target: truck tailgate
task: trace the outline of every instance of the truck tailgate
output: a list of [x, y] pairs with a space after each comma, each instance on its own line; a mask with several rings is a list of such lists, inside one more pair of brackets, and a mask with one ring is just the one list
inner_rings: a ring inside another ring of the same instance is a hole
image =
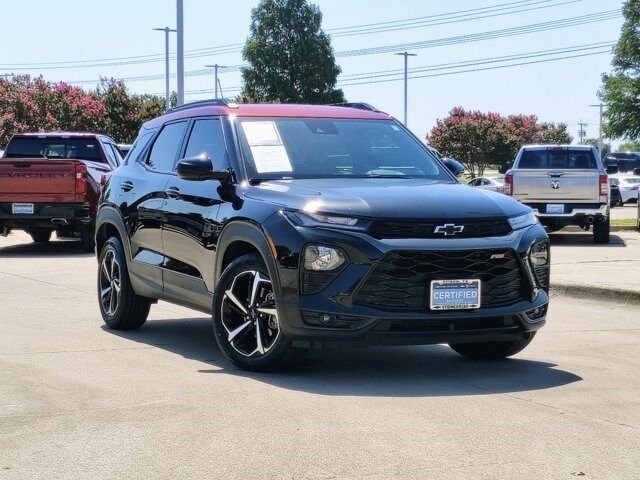
[[40, 159], [0, 159], [0, 202], [35, 202], [71, 203], [76, 201], [75, 189], [76, 169], [76, 160], [55, 160], [38, 158]]
[[600, 203], [600, 171], [591, 169], [577, 169], [555, 170], [533, 169], [518, 169], [513, 171], [513, 197], [524, 203], [542, 203], [550, 201], [562, 201], [559, 203]]

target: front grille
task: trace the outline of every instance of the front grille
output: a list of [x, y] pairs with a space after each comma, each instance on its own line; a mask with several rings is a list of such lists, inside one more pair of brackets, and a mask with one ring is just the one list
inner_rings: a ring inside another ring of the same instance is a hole
[[[444, 220], [440, 221], [436, 220], [424, 222], [418, 221], [377, 221], [373, 222], [369, 229], [369, 235], [375, 238], [381, 239], [385, 238], [389, 239], [398, 238], [476, 238], [502, 236], [508, 235], [512, 231], [507, 219], [501, 219], [497, 220], [468, 220], [462, 221]], [[463, 227], [462, 231], [453, 235], [446, 236], [442, 233], [434, 233], [437, 227], [446, 224], [452, 224]]]
[[391, 251], [380, 259], [356, 294], [355, 303], [387, 310], [423, 310], [429, 308], [428, 298], [431, 280], [460, 279], [481, 279], [481, 306], [500, 306], [512, 304], [526, 297], [526, 283], [524, 279], [521, 261], [514, 250], [431, 251]]

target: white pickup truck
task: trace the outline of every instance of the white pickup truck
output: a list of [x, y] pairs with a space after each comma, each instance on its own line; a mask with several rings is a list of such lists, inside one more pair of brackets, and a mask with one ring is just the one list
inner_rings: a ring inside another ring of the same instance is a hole
[[521, 148], [515, 159], [513, 166], [505, 174], [504, 192], [532, 208], [536, 213], [541, 223], [550, 231], [555, 231], [569, 225], [576, 225], [587, 231], [592, 227], [595, 243], [609, 243], [610, 233], [609, 198], [609, 188], [608, 177], [596, 148], [584, 145], [529, 145]]

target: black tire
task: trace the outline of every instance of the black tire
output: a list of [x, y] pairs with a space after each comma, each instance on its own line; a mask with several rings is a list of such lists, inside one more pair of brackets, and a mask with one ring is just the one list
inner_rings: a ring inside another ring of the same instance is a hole
[[[281, 329], [276, 308], [278, 300], [273, 290], [265, 263], [261, 256], [256, 254], [248, 254], [234, 260], [223, 272], [214, 292], [213, 311], [212, 319], [215, 339], [224, 356], [237, 367], [250, 371], [272, 371], [282, 369], [293, 364], [304, 355], [304, 350], [292, 347], [291, 342]], [[256, 282], [256, 276], [262, 287], [256, 290], [255, 299], [251, 301], [253, 287], [248, 287]], [[231, 291], [233, 297], [241, 304], [242, 309], [227, 295], [227, 291]], [[259, 309], [271, 311], [275, 314], [262, 314]], [[261, 340], [258, 344], [258, 335]]]
[[[102, 317], [105, 323], [109, 328], [117, 330], [135, 330], [144, 325], [149, 313], [151, 300], [136, 294], [131, 287], [124, 249], [119, 238], [112, 237], [107, 240], [100, 253], [99, 257], [97, 283], [99, 306]], [[105, 291], [108, 287], [117, 297], [115, 303], [111, 303], [113, 299], [105, 297]], [[110, 264], [110, 258], [115, 260], [116, 266]], [[116, 279], [120, 287], [116, 286], [115, 279]]]
[[596, 221], [593, 226], [593, 230], [594, 242], [597, 244], [606, 244], [610, 243], [610, 217], [607, 217], [605, 221]]
[[95, 253], [95, 238], [94, 231], [91, 227], [90, 229], [85, 229], [81, 230], [80, 234], [81, 242], [82, 247], [85, 252]]
[[472, 359], [503, 359], [521, 352], [525, 347], [529, 345], [535, 336], [535, 332], [527, 332], [520, 338], [516, 340], [504, 342], [488, 342], [470, 343], [450, 344], [450, 347], [459, 354]]
[[32, 230], [28, 232], [31, 237], [35, 243], [47, 243], [51, 240], [52, 230], [44, 228], [38, 228]]

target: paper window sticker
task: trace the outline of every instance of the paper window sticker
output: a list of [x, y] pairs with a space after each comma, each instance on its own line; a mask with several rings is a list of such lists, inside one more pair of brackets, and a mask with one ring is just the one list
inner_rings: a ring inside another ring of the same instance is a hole
[[292, 172], [293, 170], [290, 160], [284, 145], [255, 145], [250, 147], [257, 173], [287, 172]]
[[282, 143], [275, 122], [269, 121], [260, 121], [256, 122], [252, 121], [250, 122], [246, 121], [241, 123], [245, 135], [250, 146], [259, 145], [282, 145]]

